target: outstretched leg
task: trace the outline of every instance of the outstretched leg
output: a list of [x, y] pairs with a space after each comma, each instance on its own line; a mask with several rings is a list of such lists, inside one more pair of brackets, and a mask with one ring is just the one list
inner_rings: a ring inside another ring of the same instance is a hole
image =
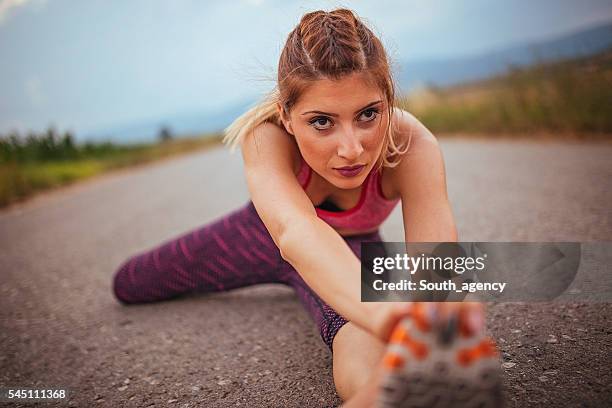
[[[337, 392], [341, 399], [345, 401], [350, 400], [350, 406], [358, 407], [363, 406], [371, 406], [375, 399], [378, 386], [380, 363], [386, 347], [384, 343], [353, 323], [348, 321], [323, 301], [303, 280], [295, 269], [283, 259], [279, 272], [281, 281], [293, 287], [297, 294], [299, 299], [318, 326], [321, 338], [333, 353], [333, 374]], [[378, 232], [344, 237], [346, 243], [357, 257], [361, 259], [361, 242], [379, 242], [383, 240]]]
[[339, 397], [344, 401], [349, 402], [342, 407], [368, 407], [374, 404], [377, 393], [382, 372], [381, 362], [386, 346], [382, 341], [363, 329], [351, 322], [347, 322], [338, 332], [333, 341], [333, 374], [335, 386]]
[[[328, 305], [308, 286], [291, 264], [281, 258], [280, 267], [278, 273], [280, 282], [293, 287], [300, 301], [319, 328], [321, 338], [331, 351], [334, 338], [339, 330], [347, 323], [347, 320]], [[343, 237], [348, 246], [358, 258], [361, 258], [361, 242], [378, 242], [382, 241], [378, 231], [374, 232], [358, 235]]]
[[165, 242], [157, 247], [134, 256], [125, 261], [114, 275], [113, 288], [115, 296], [123, 303], [136, 303], [157, 301], [171, 298], [190, 292], [209, 292], [224, 291], [253, 284], [278, 282], [277, 271], [280, 260], [280, 253], [257, 214], [251, 201], [245, 206], [208, 224]]

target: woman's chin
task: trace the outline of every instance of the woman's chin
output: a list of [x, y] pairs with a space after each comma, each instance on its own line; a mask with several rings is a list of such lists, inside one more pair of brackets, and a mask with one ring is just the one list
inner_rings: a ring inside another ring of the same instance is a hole
[[365, 181], [365, 177], [361, 174], [357, 176], [353, 177], [346, 177], [341, 175], [336, 172], [336, 174], [333, 178], [332, 184], [339, 189], [350, 190], [359, 188]]

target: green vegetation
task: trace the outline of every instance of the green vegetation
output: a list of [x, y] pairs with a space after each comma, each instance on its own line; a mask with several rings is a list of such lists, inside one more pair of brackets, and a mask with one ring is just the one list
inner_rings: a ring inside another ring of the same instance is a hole
[[488, 80], [440, 89], [429, 87], [413, 93], [402, 99], [400, 105], [414, 114], [432, 131], [446, 133], [465, 132], [485, 134], [492, 136], [499, 134], [544, 134], [569, 135], [578, 138], [597, 137], [609, 139], [612, 129], [612, 116], [609, 111], [612, 104], [612, 50], [597, 56], [548, 64], [540, 64], [527, 68], [513, 68], [505, 75]]
[[205, 148], [222, 143], [220, 135], [206, 135], [195, 138], [173, 139], [167, 130], [160, 134], [158, 143], [119, 145], [108, 142], [98, 143], [88, 142], [82, 145], [75, 144], [72, 134], [67, 132], [61, 136], [52, 128], [41, 134], [30, 133], [25, 139], [16, 133], [0, 137], [0, 206], [5, 206], [42, 190], [63, 185], [110, 170], [148, 162], [175, 155]]

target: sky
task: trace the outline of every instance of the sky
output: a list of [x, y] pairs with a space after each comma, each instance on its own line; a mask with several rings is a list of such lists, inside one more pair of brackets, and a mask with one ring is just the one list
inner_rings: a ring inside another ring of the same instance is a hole
[[10, 131], [44, 130], [49, 125], [79, 133], [93, 132], [110, 127], [185, 113], [221, 111], [226, 107], [262, 94], [273, 87], [277, 61], [286, 37], [305, 12], [342, 6], [353, 9], [380, 36], [392, 61], [413, 61], [425, 58], [471, 55], [517, 44], [545, 39], [612, 20], [612, 2], [608, 0], [503, 0], [323, 1], [244, 0], [235, 1], [161, 0], [0, 0], [0, 134]]

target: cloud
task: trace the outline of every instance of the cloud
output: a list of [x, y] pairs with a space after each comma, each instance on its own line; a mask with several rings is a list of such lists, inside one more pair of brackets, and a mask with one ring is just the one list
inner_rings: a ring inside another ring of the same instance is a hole
[[40, 9], [46, 2], [46, 0], [0, 0], [0, 25], [4, 23], [8, 17], [13, 13], [16, 8], [22, 7], [28, 4], [35, 5], [36, 9]]

